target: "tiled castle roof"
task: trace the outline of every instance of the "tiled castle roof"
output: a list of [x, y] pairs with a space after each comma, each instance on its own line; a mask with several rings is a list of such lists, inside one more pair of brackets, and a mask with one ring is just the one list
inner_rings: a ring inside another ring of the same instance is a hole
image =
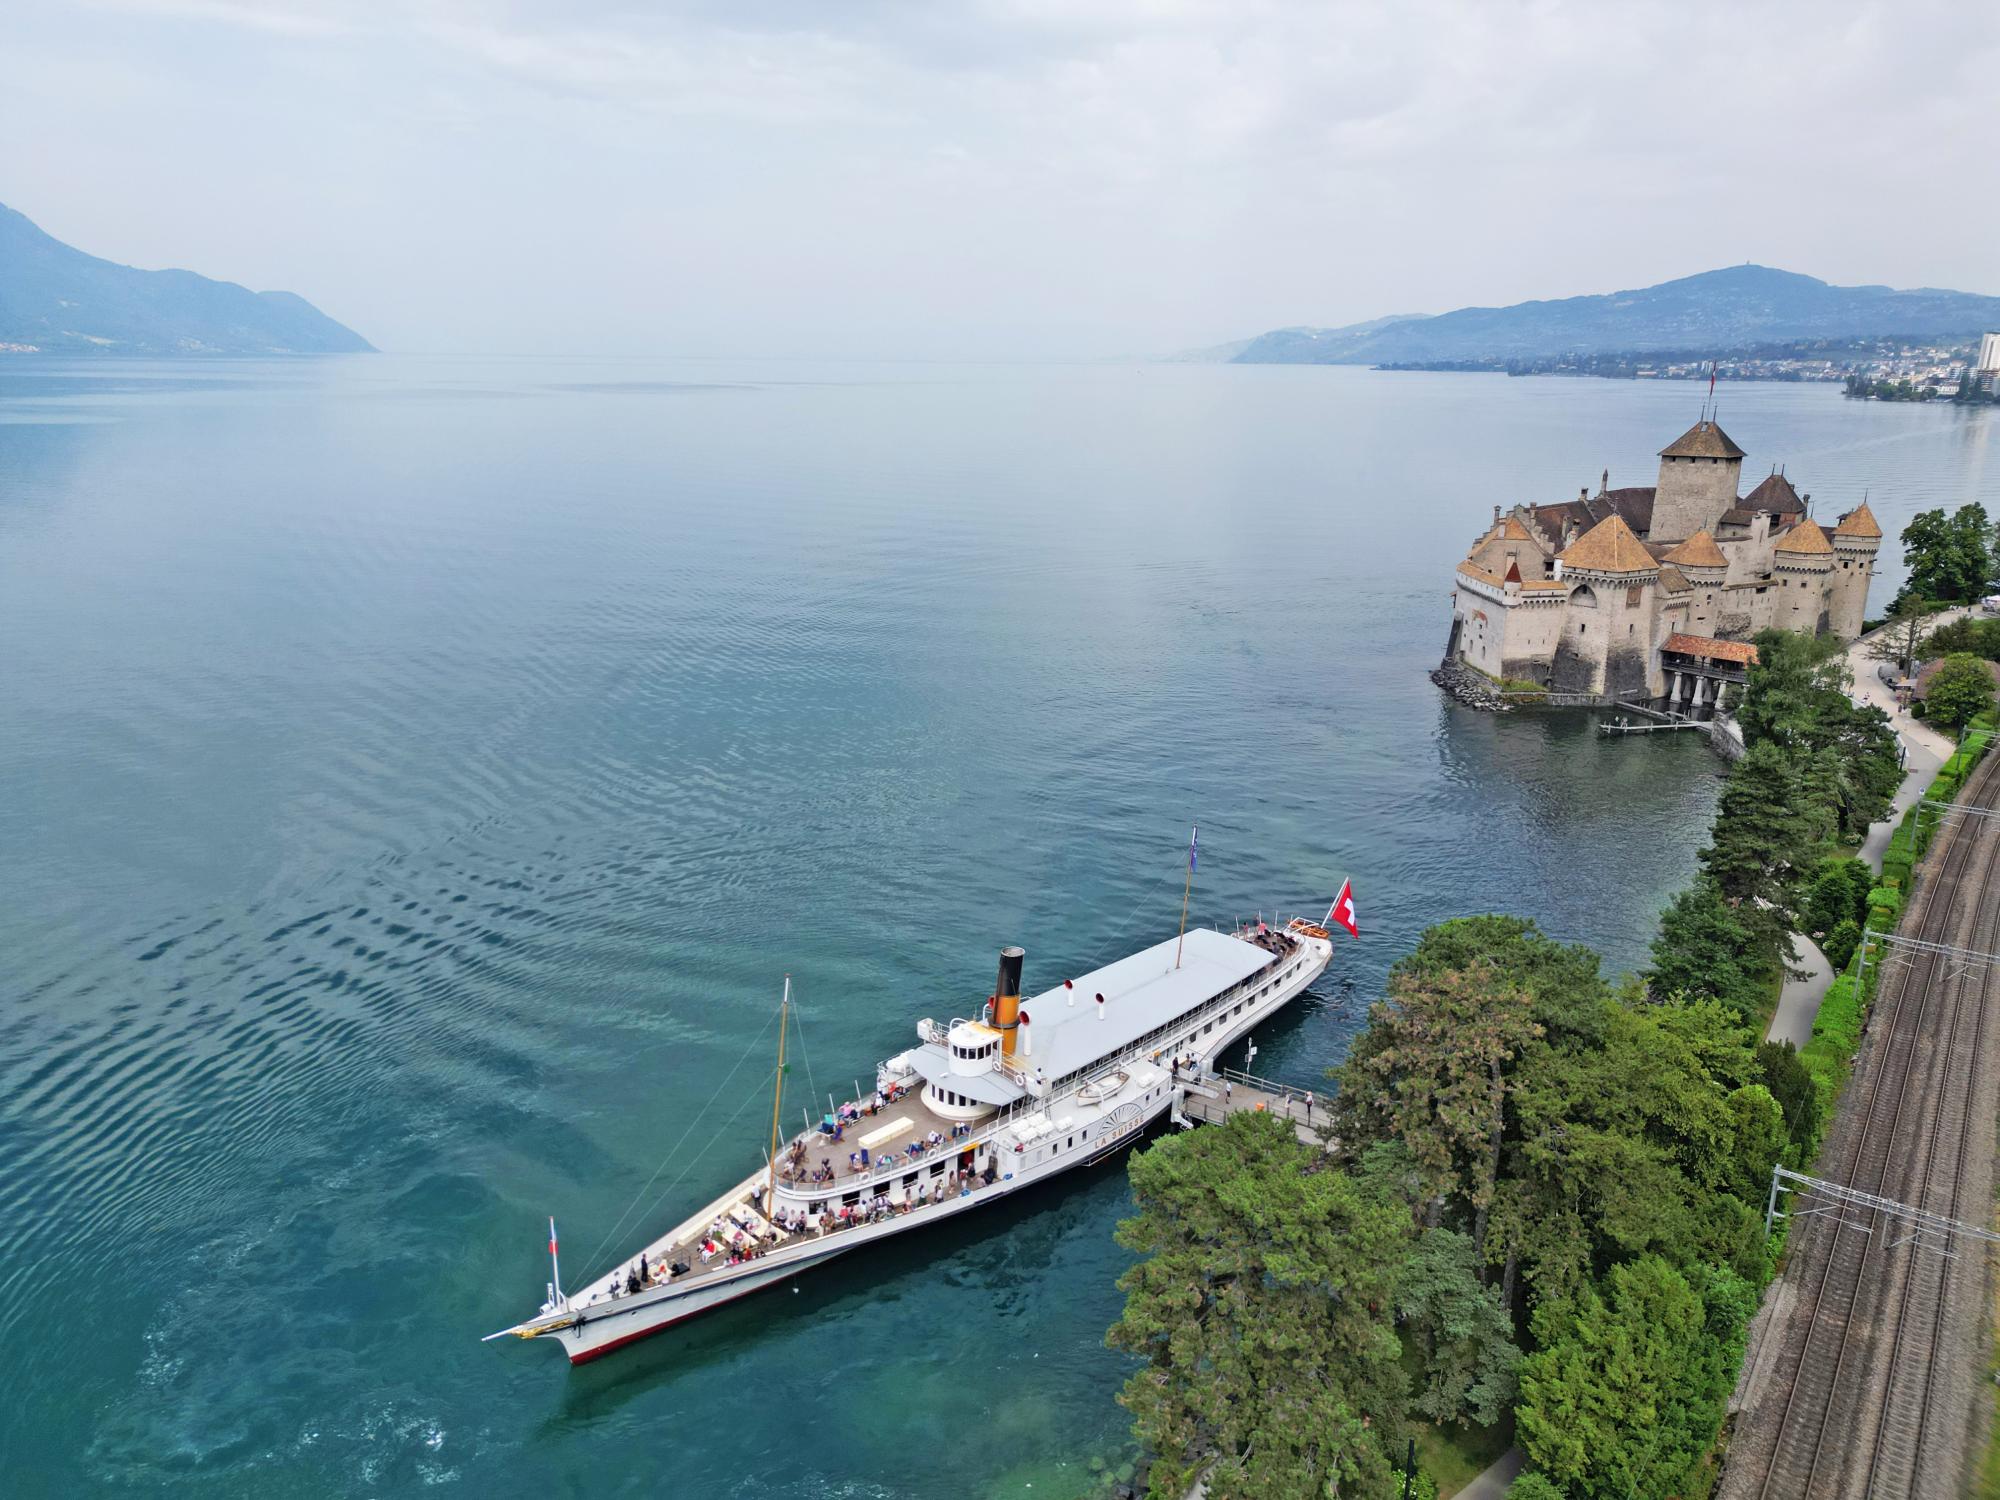
[[1677, 632], [1669, 635], [1661, 647], [1662, 651], [1745, 664], [1756, 663], [1759, 659], [1756, 647], [1752, 644], [1686, 634]]
[[1809, 519], [1805, 519], [1784, 534], [1774, 550], [1778, 553], [1815, 556], [1831, 556], [1834, 549], [1826, 534], [1817, 523]]
[[1716, 423], [1705, 419], [1698, 422], [1672, 444], [1660, 451], [1662, 457], [1741, 459], [1745, 454]]
[[1665, 554], [1664, 561], [1686, 567], [1703, 568], [1727, 568], [1727, 560], [1708, 531], [1703, 528]]
[[1753, 513], [1762, 509], [1776, 514], [1802, 515], [1805, 508], [1800, 496], [1784, 475], [1774, 472], [1738, 502], [1740, 509]]
[[1866, 501], [1842, 517], [1834, 529], [1833, 535], [1880, 540], [1883, 534]]
[[1574, 524], [1580, 532], [1589, 530], [1610, 515], [1618, 515], [1637, 533], [1649, 531], [1656, 494], [1654, 487], [1623, 487], [1557, 504], [1532, 507], [1536, 526], [1559, 546], [1569, 525]]
[[1608, 573], [1636, 573], [1656, 571], [1657, 566], [1632, 529], [1621, 516], [1614, 513], [1599, 522], [1574, 542], [1559, 556], [1566, 570], [1584, 570]]

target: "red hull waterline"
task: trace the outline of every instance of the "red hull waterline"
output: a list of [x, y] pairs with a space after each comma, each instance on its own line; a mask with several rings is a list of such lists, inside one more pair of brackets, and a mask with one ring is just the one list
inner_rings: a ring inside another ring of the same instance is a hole
[[784, 1283], [786, 1279], [780, 1278], [732, 1297], [598, 1346], [583, 1354], [568, 1356], [572, 1367], [587, 1363], [634, 1343], [698, 1318], [706, 1313], [718, 1310]]

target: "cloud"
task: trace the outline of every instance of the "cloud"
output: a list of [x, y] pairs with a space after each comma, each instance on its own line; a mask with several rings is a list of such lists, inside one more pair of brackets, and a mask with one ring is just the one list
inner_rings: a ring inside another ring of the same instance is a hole
[[[1753, 258], [1841, 280], [1987, 285], [2000, 210], [1983, 192], [2000, 8], [1932, 3], [1490, 0], [1283, 4], [1262, 0], [976, 0], [956, 5], [697, 0], [662, 8], [556, 0], [270, 0], [106, 0], [115, 29], [57, 7], [0, 16], [0, 46], [33, 61], [0, 118], [45, 143], [11, 189], [23, 206], [165, 260], [210, 265], [340, 304], [382, 342], [896, 351], [1109, 352], [1213, 341], [1279, 324], [1611, 289]], [[146, 220], [122, 224], [82, 167], [132, 187]], [[478, 300], [508, 295], [506, 331], [488, 329]], [[261, 218], [231, 217], [248, 183], [262, 196]]]

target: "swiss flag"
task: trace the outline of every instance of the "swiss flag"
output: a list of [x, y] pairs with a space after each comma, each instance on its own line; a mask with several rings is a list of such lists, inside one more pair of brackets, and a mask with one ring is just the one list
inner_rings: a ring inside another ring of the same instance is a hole
[[1351, 936], [1358, 938], [1359, 934], [1351, 887], [1351, 880], [1344, 879], [1338, 894], [1331, 906], [1323, 925], [1330, 926], [1337, 924], [1347, 930]]

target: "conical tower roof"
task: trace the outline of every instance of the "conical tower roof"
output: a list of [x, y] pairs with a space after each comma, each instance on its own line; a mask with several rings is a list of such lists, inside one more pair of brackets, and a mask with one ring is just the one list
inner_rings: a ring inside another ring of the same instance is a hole
[[1759, 510], [1767, 510], [1777, 514], [1802, 514], [1805, 508], [1800, 496], [1785, 475], [1774, 472], [1738, 502], [1738, 508], [1754, 513]]
[[1657, 567], [1651, 555], [1622, 517], [1614, 514], [1597, 523], [1559, 555], [1566, 568], [1609, 573], [1657, 572]]
[[1727, 559], [1709, 532], [1705, 529], [1699, 530], [1666, 554], [1663, 560], [1683, 567], [1702, 568], [1727, 568]]
[[1841, 518], [1834, 530], [1834, 535], [1879, 540], [1883, 534], [1866, 501]]
[[1815, 521], [1806, 519], [1785, 533], [1776, 545], [1775, 552], [1798, 555], [1831, 556], [1834, 549], [1826, 534]]
[[1662, 457], [1742, 459], [1745, 454], [1714, 421], [1704, 419], [1699, 421], [1672, 444], [1660, 451]]

